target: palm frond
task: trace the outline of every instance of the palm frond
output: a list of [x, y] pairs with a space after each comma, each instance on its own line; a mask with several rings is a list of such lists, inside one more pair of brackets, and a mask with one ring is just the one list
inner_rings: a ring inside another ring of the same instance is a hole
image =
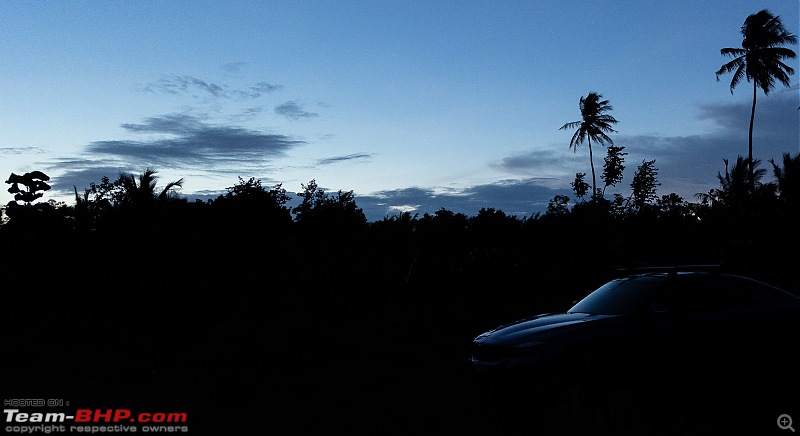
[[184, 179], [183, 178], [169, 183], [164, 187], [159, 195], [159, 200], [167, 199], [172, 191], [176, 188], [182, 187]]
[[734, 71], [743, 67], [745, 63], [744, 56], [740, 56], [722, 65], [715, 73], [718, 82], [720, 80], [720, 76], [727, 73]]
[[584, 142], [586, 135], [586, 131], [583, 129], [578, 129], [573, 135], [571, 140], [570, 143], [570, 148], [572, 148], [576, 153], [577, 147], [577, 145], [579, 145]]
[[727, 56], [730, 57], [740, 57], [746, 54], [746, 50], [745, 50], [741, 48], [722, 48], [720, 51], [721, 55]]

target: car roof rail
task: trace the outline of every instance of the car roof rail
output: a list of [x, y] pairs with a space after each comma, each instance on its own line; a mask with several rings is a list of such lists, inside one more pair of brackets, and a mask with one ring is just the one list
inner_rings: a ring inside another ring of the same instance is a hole
[[637, 274], [665, 272], [669, 274], [676, 274], [679, 272], [720, 272], [722, 268], [722, 264], [685, 264], [665, 265], [650, 265], [628, 266], [618, 266], [614, 268], [616, 272], [628, 274]]

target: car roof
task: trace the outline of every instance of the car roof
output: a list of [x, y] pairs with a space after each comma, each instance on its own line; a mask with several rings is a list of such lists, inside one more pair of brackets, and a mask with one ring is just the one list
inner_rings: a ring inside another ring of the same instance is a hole
[[680, 273], [691, 273], [714, 272], [719, 273], [723, 272], [722, 266], [718, 264], [683, 264], [679, 265], [650, 265], [646, 266], [618, 267], [614, 269], [623, 275], [642, 274], [648, 273], [659, 274], [657, 273], [666, 274], [671, 273], [675, 274]]
[[690, 264], [688, 265], [662, 265], [652, 266], [622, 267], [615, 268], [618, 273], [617, 278], [656, 277], [666, 278], [675, 277], [701, 277], [722, 276], [739, 280], [754, 282], [762, 282], [753, 278], [725, 271], [721, 265], [715, 264]]
[[711, 277], [719, 277], [757, 285], [763, 289], [769, 288], [777, 294], [799, 298], [800, 296], [791, 293], [780, 287], [752, 277], [731, 272], [727, 272], [719, 265], [678, 265], [674, 266], [653, 266], [630, 268], [619, 268], [616, 270], [624, 273], [615, 278], [615, 280], [628, 280], [642, 278], [665, 279], [690, 279], [695, 278], [699, 279]]

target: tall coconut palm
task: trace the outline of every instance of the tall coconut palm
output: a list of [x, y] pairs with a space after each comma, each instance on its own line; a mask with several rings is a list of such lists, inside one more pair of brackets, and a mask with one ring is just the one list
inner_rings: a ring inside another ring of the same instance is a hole
[[750, 182], [755, 184], [753, 150], [753, 130], [757, 93], [758, 88], [761, 88], [766, 96], [774, 88], [776, 80], [786, 86], [790, 86], [789, 76], [794, 74], [794, 70], [783, 62], [784, 59], [793, 59], [797, 56], [794, 51], [782, 46], [788, 44], [797, 44], [797, 36], [786, 31], [779, 17], [764, 9], [747, 17], [741, 27], [741, 33], [743, 37], [741, 48], [724, 48], [720, 50], [721, 55], [733, 58], [730, 62], [724, 64], [716, 73], [717, 82], [722, 74], [733, 73], [730, 85], [731, 94], [744, 77], [747, 82], [753, 82], [753, 95], [749, 131], [749, 146], [748, 151]]
[[608, 100], [602, 100], [602, 95], [595, 92], [589, 92], [587, 96], [580, 98], [579, 104], [582, 120], [567, 123], [560, 127], [559, 130], [573, 129], [577, 128], [571, 139], [569, 146], [573, 151], [577, 151], [577, 146], [586, 141], [588, 145], [592, 178], [592, 196], [593, 200], [597, 196], [596, 175], [593, 160], [592, 140], [602, 145], [607, 142], [613, 146], [613, 142], [607, 133], [616, 132], [611, 126], [619, 122], [612, 116], [605, 113], [613, 109]]

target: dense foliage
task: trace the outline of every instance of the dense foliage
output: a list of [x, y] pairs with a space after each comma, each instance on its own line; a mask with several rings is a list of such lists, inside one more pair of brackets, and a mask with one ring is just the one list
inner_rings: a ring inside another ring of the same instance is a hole
[[[288, 206], [291, 197], [281, 185], [265, 188], [258, 179], [241, 180], [214, 200], [191, 202], [174, 194], [180, 180], [159, 188], [155, 170], [148, 169], [138, 177], [123, 175], [113, 182], [106, 178], [77, 195], [74, 207], [52, 202], [8, 204], [0, 234], [5, 265], [14, 265], [19, 280], [43, 270], [66, 276], [88, 264], [109, 265], [94, 268], [93, 274], [112, 280], [132, 266], [149, 272], [140, 276], [144, 288], [168, 288], [192, 283], [197, 273], [225, 275], [225, 281], [239, 287], [250, 286], [255, 275], [263, 285], [282, 283], [295, 290], [305, 281], [307, 292], [314, 292], [314, 287], [360, 290], [376, 295], [413, 294], [423, 300], [477, 301], [487, 297], [545, 306], [566, 304], [591, 281], [610, 275], [615, 267], [642, 264], [712, 263], [725, 265], [788, 287], [797, 286], [791, 276], [793, 255], [782, 248], [798, 242], [794, 228], [798, 215], [797, 176], [799, 159], [786, 154], [780, 162], [771, 161], [775, 182], [765, 182], [765, 168], [754, 172], [756, 190], [751, 192], [747, 158], [740, 158], [718, 175], [720, 187], [698, 195], [695, 203], [673, 194], [658, 197], [656, 161], [644, 161], [632, 179], [630, 196], [607, 199], [601, 195], [572, 204], [564, 195], [555, 197], [545, 213], [519, 219], [492, 208], [484, 208], [474, 217], [441, 209], [429, 215], [402, 213], [369, 223], [351, 191], [331, 194], [322, 190], [314, 180], [302, 185], [297, 206]], [[603, 177], [607, 184], [620, 182], [621, 146], [610, 149]], [[30, 255], [40, 255], [39, 261], [30, 263]], [[165, 261], [164, 268], [149, 267]]]

